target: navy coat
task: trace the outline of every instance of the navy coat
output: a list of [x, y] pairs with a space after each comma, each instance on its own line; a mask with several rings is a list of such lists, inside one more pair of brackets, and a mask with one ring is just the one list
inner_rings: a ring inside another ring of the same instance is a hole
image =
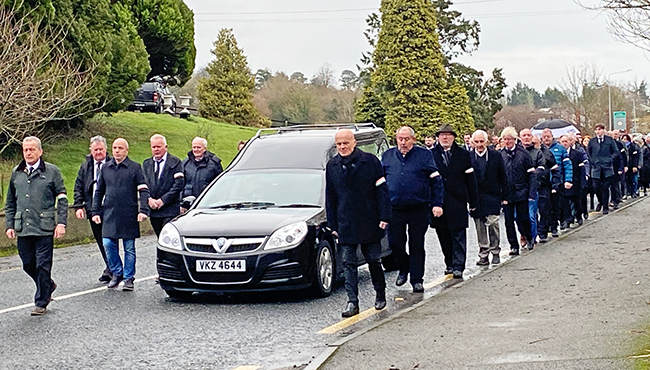
[[[101, 170], [93, 203], [92, 211], [93, 215], [100, 215], [100, 205], [104, 205], [102, 221], [102, 236], [106, 238], [121, 239], [134, 239], [140, 237], [139, 223], [137, 219], [138, 212], [149, 215], [148, 201], [149, 197], [149, 192], [141, 166], [127, 157], [118, 165], [113, 158], [103, 166]], [[138, 192], [140, 196], [138, 207]]]
[[149, 188], [150, 197], [154, 199], [161, 199], [164, 204], [160, 209], [150, 209], [151, 218], [161, 218], [174, 217], [180, 214], [180, 194], [185, 184], [183, 168], [181, 160], [167, 152], [167, 158], [164, 164], [162, 172], [156, 182], [155, 173], [155, 164], [153, 158], [147, 158], [143, 163], [143, 169], [146, 181]]
[[326, 167], [326, 204], [328, 224], [331, 229], [338, 232], [340, 244], [354, 245], [379, 241], [384, 235], [386, 231], [379, 227], [380, 221], [389, 222], [390, 218], [390, 203], [387, 186], [380, 161], [377, 157], [356, 148], [346, 160], [338, 154], [329, 160]]
[[486, 156], [486, 168], [484, 173], [480, 174], [478, 170], [477, 163], [480, 157], [473, 149], [470, 153], [470, 157], [472, 161], [472, 165], [475, 170], [475, 175], [478, 189], [479, 201], [479, 205], [475, 211], [470, 214], [474, 217], [481, 217], [489, 215], [499, 215], [501, 210], [501, 203], [504, 199], [505, 179], [505, 172], [501, 155], [500, 153], [491, 147], [488, 146]]
[[608, 136], [604, 136], [602, 145], [598, 141], [598, 137], [595, 137], [590, 140], [588, 145], [587, 152], [591, 165], [591, 176], [595, 179], [601, 179], [601, 170], [604, 177], [607, 178], [615, 175], [615, 171], [622, 171], [622, 161], [620, 158], [620, 153], [614, 139]]
[[[76, 209], [85, 208], [87, 218], [91, 219], [92, 197], [94, 194], [94, 186], [96, 182], [94, 178], [94, 167], [96, 162], [90, 153], [81, 165], [75, 182], [74, 191], [74, 202], [73, 207]], [[111, 158], [107, 154], [104, 165], [108, 163]]]
[[470, 157], [469, 152], [453, 143], [451, 149], [451, 156], [449, 164], [443, 156], [444, 151], [441, 145], [437, 145], [432, 151], [436, 163], [439, 171], [444, 183], [444, 198], [443, 215], [440, 217], [431, 217], [431, 227], [438, 228], [447, 228], [450, 230], [459, 230], [466, 229], [469, 225], [468, 218], [468, 203], [470, 209], [474, 209], [479, 206], [478, 191], [476, 180]]
[[[510, 203], [515, 203], [525, 201], [529, 199], [536, 199], [538, 187], [536, 177], [536, 168], [528, 152], [521, 145], [515, 145], [514, 150], [514, 154], [510, 155], [505, 147], [501, 151], [506, 177], [505, 199]], [[569, 167], [569, 172], [573, 169]], [[565, 154], [566, 149], [563, 148]]]
[[573, 175], [573, 186], [569, 189], [564, 189], [565, 195], [570, 197], [573, 196], [580, 196], [581, 194], [582, 188], [586, 187], [587, 183], [586, 182], [585, 167], [583, 155], [585, 153], [580, 149], [571, 148], [568, 151], [570, 161], [571, 160], [574, 177]]

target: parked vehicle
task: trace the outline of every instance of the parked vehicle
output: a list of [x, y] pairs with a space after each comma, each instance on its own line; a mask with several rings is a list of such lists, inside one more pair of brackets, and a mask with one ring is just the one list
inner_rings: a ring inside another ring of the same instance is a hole
[[[176, 105], [176, 99], [169, 89], [163, 82], [157, 81], [144, 82], [141, 87], [134, 92], [134, 101], [126, 108], [130, 111], [136, 110], [145, 111], [152, 111], [156, 113], [162, 113], [167, 106], [171, 111], [175, 113]], [[165, 104], [165, 99], [171, 100]]]
[[[172, 298], [187, 298], [194, 292], [229, 292], [310, 289], [317, 297], [330, 295], [335, 280], [342, 272], [341, 257], [337, 242], [326, 222], [325, 201], [325, 170], [327, 161], [336, 153], [334, 138], [337, 129], [345, 127], [353, 130], [360, 149], [380, 156], [389, 147], [384, 131], [371, 124], [303, 126], [260, 130], [237, 155], [231, 164], [193, 203], [187, 213], [176, 218], [164, 226], [158, 241], [158, 254], [157, 265], [160, 285]], [[384, 237], [382, 257], [391, 254]], [[360, 264], [364, 262], [360, 252]]]

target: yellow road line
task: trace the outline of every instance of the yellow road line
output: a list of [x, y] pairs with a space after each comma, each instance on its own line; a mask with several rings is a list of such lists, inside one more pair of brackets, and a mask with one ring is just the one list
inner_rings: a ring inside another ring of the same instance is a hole
[[8, 272], [22, 269], [19, 267], [12, 267], [14, 268], [9, 268], [5, 270], [0, 270], [0, 273]]
[[450, 275], [444, 275], [440, 276], [432, 281], [423, 285], [425, 289], [430, 289], [445, 282], [453, 279], [453, 274], [448, 274]]
[[320, 334], [332, 334], [336, 332], [352, 325], [380, 312], [373, 307], [361, 312], [353, 317], [347, 318], [318, 332]]
[[[97, 292], [104, 290], [108, 290], [106, 286], [95, 288], [65, 295], [56, 297], [53, 297], [53, 301], [60, 301], [89, 294]], [[32, 307], [35, 305], [32, 303], [28, 304], [25, 304], [0, 310], [0, 314], [11, 312], [28, 308]], [[146, 277], [137, 279], [136, 278], [135, 282], [140, 282], [144, 281], [151, 280], [157, 277], [159, 275], [154, 275]]]
[[262, 369], [262, 366], [254, 365], [243, 365], [245, 366], [241, 366], [237, 367], [234, 369], [232, 370], [257, 370]]

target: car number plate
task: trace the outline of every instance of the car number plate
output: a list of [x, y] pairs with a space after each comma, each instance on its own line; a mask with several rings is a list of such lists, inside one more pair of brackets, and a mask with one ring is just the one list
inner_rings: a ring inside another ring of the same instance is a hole
[[141, 103], [136, 103], [135, 106], [144, 106], [147, 104]]
[[246, 260], [196, 260], [196, 272], [246, 272]]

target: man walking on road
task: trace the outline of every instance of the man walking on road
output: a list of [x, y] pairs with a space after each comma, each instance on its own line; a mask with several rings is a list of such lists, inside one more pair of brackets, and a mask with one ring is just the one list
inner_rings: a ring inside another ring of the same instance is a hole
[[198, 197], [201, 193], [223, 170], [220, 159], [215, 155], [207, 150], [207, 140], [203, 138], [197, 137], [192, 140], [192, 150], [188, 153], [188, 157], [182, 161], [185, 180], [185, 186], [181, 197], [186, 197], [191, 196]]
[[[396, 285], [401, 286], [406, 283], [409, 275], [414, 292], [419, 293], [424, 291], [423, 280], [425, 261], [424, 239], [428, 226], [430, 214], [435, 218], [442, 216], [444, 186], [430, 150], [415, 146], [415, 133], [412, 128], [405, 126], [396, 131], [397, 147], [389, 148], [382, 156], [382, 164], [388, 186], [391, 205], [391, 221], [388, 227], [388, 234], [389, 242], [399, 269]], [[407, 231], [408, 231], [409, 254], [406, 253]]]
[[554, 139], [552, 131], [548, 128], [543, 130], [542, 135], [542, 142], [546, 148], [548, 148], [554, 156], [559, 168], [560, 177], [562, 185], [552, 191], [551, 198], [552, 216], [550, 226], [551, 232], [553, 237], [559, 237], [558, 224], [562, 230], [568, 227], [563, 221], [565, 217], [567, 206], [564, 196], [564, 190], [572, 187], [573, 176], [572, 169], [572, 165], [565, 148]]
[[[88, 218], [91, 228], [93, 234], [105, 264], [105, 268], [99, 279], [100, 282], [109, 282], [112, 276], [110, 270], [104, 246], [102, 240], [102, 226], [90, 220], [91, 216], [92, 200], [96, 189], [97, 181], [101, 168], [111, 159], [107, 154], [107, 146], [106, 139], [101, 136], [95, 136], [90, 139], [90, 153], [80, 167], [75, 183], [74, 192], [74, 206], [76, 209], [75, 214], [78, 219]], [[101, 206], [99, 211], [101, 214]]]
[[62, 238], [66, 231], [68, 202], [65, 188], [60, 170], [54, 165], [41, 160], [42, 152], [41, 140], [32, 136], [24, 139], [22, 143], [22, 148], [24, 160], [13, 170], [9, 184], [5, 206], [6, 234], [8, 238], [13, 239], [17, 237], [17, 246], [24, 270], [36, 284], [35, 307], [31, 312], [31, 316], [39, 316], [46, 313], [46, 309], [52, 298], [52, 294], [57, 286], [51, 278], [51, 273], [53, 254], [53, 238]]
[[376, 292], [375, 309], [380, 310], [386, 307], [385, 279], [380, 259], [381, 247], [380, 240], [384, 237], [390, 216], [390, 204], [386, 182], [380, 161], [373, 155], [356, 148], [356, 141], [351, 130], [344, 129], [336, 133], [335, 138], [338, 154], [328, 161], [326, 172], [326, 204], [329, 226], [337, 236], [342, 250], [346, 291], [348, 296], [347, 308], [342, 313], [342, 317], [350, 317], [359, 313], [358, 289], [358, 265], [357, 248], [360, 247], [369, 268], [373, 285]]
[[476, 265], [487, 266], [491, 263], [488, 256], [492, 255], [492, 265], [500, 264], [500, 227], [499, 223], [501, 207], [505, 185], [505, 174], [501, 154], [488, 146], [488, 134], [482, 130], [477, 130], [472, 137], [474, 148], [470, 153], [478, 188], [479, 207], [471, 213], [475, 223], [479, 248], [479, 260]]
[[[533, 142], [533, 135], [531, 129], [526, 128], [521, 130], [519, 134], [522, 145], [529, 154], [533, 163], [536, 173], [538, 179], [543, 176], [547, 169], [545, 165], [545, 161], [542, 152], [539, 148], [536, 148]], [[538, 189], [536, 189], [536, 198], [532, 200], [529, 200], [529, 215], [531, 226], [531, 234], [533, 239], [536, 240], [538, 233], [538, 210], [539, 196]], [[539, 180], [537, 185], [539, 189]]]
[[183, 189], [184, 183], [184, 176], [182, 164], [180, 159], [168, 153], [168, 146], [165, 137], [156, 133], [150, 139], [151, 149], [153, 156], [144, 160], [143, 165], [143, 169], [146, 181], [149, 188], [150, 197], [148, 203], [150, 210], [150, 221], [156, 236], [159, 236], [163, 226], [169, 221], [180, 214], [180, 194]]
[[445, 274], [453, 274], [453, 278], [462, 278], [466, 262], [466, 230], [469, 226], [468, 205], [470, 211], [474, 211], [478, 206], [478, 190], [469, 152], [455, 144], [456, 133], [450, 125], [444, 124], [439, 129], [437, 133], [439, 144], [433, 151], [434, 158], [444, 182], [444, 214], [440, 217], [432, 218], [430, 224], [436, 231], [444, 257], [446, 267]]
[[[136, 260], [135, 239], [140, 237], [139, 223], [147, 219], [149, 214], [148, 204], [149, 192], [141, 165], [128, 158], [128, 142], [122, 138], [118, 138], [113, 142], [112, 149], [113, 159], [106, 164], [101, 170], [92, 207], [92, 220], [96, 223], [102, 225], [103, 244], [106, 248], [107, 256], [113, 277], [108, 285], [109, 290], [116, 288], [122, 280], [125, 280], [123, 290], [131, 292], [134, 288], [134, 280]], [[120, 258], [118, 243], [121, 238], [124, 250], [124, 264]], [[102, 201], [104, 206], [102, 215], [101, 209]]]
[[520, 234], [524, 236], [527, 248], [531, 251], [534, 247], [534, 240], [531, 232], [528, 202], [535, 199], [537, 189], [535, 172], [536, 170], [532, 160], [524, 148], [516, 144], [517, 134], [516, 130], [511, 127], [506, 127], [502, 132], [501, 136], [504, 141], [504, 147], [501, 151], [506, 177], [506, 184], [504, 198], [503, 207], [507, 237], [511, 248], [510, 255], [519, 255], [519, 244], [515, 228], [515, 217]]
[[590, 140], [587, 149], [591, 165], [591, 175], [593, 180], [593, 184], [604, 215], [609, 214], [609, 198], [610, 188], [613, 178], [617, 175], [616, 171], [623, 168], [615, 168], [614, 164], [622, 165], [617, 145], [611, 137], [605, 135], [605, 127], [602, 123], [595, 126], [596, 137]]

